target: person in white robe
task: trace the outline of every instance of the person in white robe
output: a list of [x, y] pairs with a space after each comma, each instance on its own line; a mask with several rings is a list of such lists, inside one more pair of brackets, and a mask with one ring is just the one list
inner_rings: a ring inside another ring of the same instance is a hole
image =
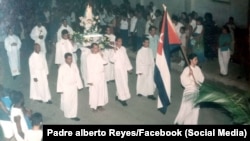
[[80, 68], [82, 69], [80, 69], [84, 85], [85, 89], [86, 88], [88, 87], [87, 74], [87, 57], [90, 53], [91, 52], [89, 48], [85, 47], [80, 47], [81, 52], [80, 61]]
[[127, 54], [126, 49], [126, 48], [122, 46], [122, 40], [121, 38], [117, 38], [116, 40], [115, 51], [113, 56], [110, 61], [114, 63], [115, 78], [116, 90], [117, 88], [116, 96], [116, 100], [118, 100], [123, 106], [127, 106], [127, 102], [126, 101], [131, 98], [131, 96], [128, 84], [128, 72], [131, 72], [133, 68]]
[[[106, 65], [105, 66], [105, 77], [107, 82], [114, 81], [115, 77], [114, 79], [114, 64], [110, 62], [110, 58], [113, 56], [114, 52], [115, 51], [111, 48], [105, 48], [103, 51], [103, 53], [104, 57], [108, 64]], [[103, 36], [105, 36], [109, 39], [110, 43], [110, 46], [114, 46], [116, 36], [115, 35], [111, 33], [111, 29], [112, 28], [108, 27], [106, 29], [106, 34]]]
[[204, 76], [201, 70], [197, 64], [198, 63], [198, 59], [196, 54], [190, 54], [188, 58], [190, 63], [190, 65], [185, 68], [181, 74], [180, 78], [182, 86], [184, 87], [184, 90], [182, 99], [179, 111], [175, 119], [174, 124], [183, 125], [196, 125], [198, 124], [199, 114], [199, 109], [200, 109], [199, 105], [195, 105], [194, 102], [197, 98], [199, 94], [199, 89], [202, 84], [204, 81]]
[[149, 48], [149, 40], [148, 38], [144, 38], [143, 44], [142, 48], [138, 50], [136, 58], [136, 69], [137, 79], [136, 92], [138, 96], [144, 96], [150, 98], [148, 99], [156, 100], [155, 96], [154, 98], [154, 93], [156, 86], [154, 80], [154, 72], [155, 64], [153, 54], [153, 52], [151, 48]]
[[94, 43], [91, 46], [91, 53], [88, 55], [87, 60], [87, 70], [88, 74], [89, 94], [89, 104], [91, 109], [93, 109], [93, 111], [100, 110], [104, 110], [103, 106], [105, 106], [108, 102], [108, 92], [107, 83], [105, 77], [105, 71], [104, 66], [108, 64], [107, 63], [103, 58], [103, 56], [100, 51], [98, 44]]
[[52, 104], [51, 98], [51, 94], [49, 89], [48, 78], [47, 79], [49, 72], [47, 62], [45, 57], [44, 54], [41, 53], [41, 48], [39, 44], [35, 43], [34, 47], [34, 51], [29, 58], [29, 62], [30, 78], [30, 99], [45, 103]]
[[76, 63], [77, 61], [77, 57], [75, 52], [77, 51], [77, 47], [75, 45], [74, 47], [72, 43], [69, 39], [68, 32], [67, 30], [63, 30], [61, 35], [63, 38], [59, 41], [56, 43], [55, 63], [56, 64], [60, 65], [64, 63], [65, 63], [65, 61], [64, 57], [65, 53], [69, 52], [73, 54], [73, 62]]
[[65, 30], [67, 30], [69, 34], [70, 39], [71, 38], [74, 32], [72, 28], [72, 27], [69, 26], [66, 19], [63, 19], [62, 23], [60, 27], [57, 32], [57, 41], [60, 41], [62, 37], [61, 34], [62, 36], [62, 31]]
[[45, 41], [47, 36], [47, 31], [45, 27], [45, 25], [44, 27], [40, 21], [39, 21], [35, 27], [31, 30], [30, 36], [31, 38], [34, 42], [39, 44], [41, 48], [41, 53], [43, 53], [46, 57], [47, 48], [46, 50], [46, 45]]
[[14, 35], [12, 29], [10, 29], [12, 28], [8, 29], [8, 35], [5, 39], [4, 41], [5, 49], [7, 52], [8, 59], [11, 73], [14, 80], [18, 75], [20, 75], [21, 74], [20, 69], [21, 69], [20, 64], [20, 53], [21, 43], [22, 45], [20, 38], [18, 36]]
[[81, 80], [79, 72], [77, 65], [73, 62], [73, 58], [71, 53], [67, 53], [64, 55], [65, 61], [67, 63], [62, 64], [59, 68], [58, 72], [57, 87], [57, 93], [60, 93], [61, 95], [61, 101], [60, 108], [64, 113], [64, 117], [69, 118], [75, 121], [79, 121], [81, 119], [77, 117], [78, 103], [78, 90], [83, 88], [82, 80]]

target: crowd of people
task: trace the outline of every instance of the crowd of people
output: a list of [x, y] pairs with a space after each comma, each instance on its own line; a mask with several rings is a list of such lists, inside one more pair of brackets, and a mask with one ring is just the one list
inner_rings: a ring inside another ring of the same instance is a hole
[[11, 141], [15, 140], [19, 141], [23, 140], [24, 141], [41, 141], [43, 135], [42, 128], [43, 123], [42, 125], [43, 120], [42, 115], [40, 112], [35, 112], [30, 109], [27, 108], [24, 104], [24, 96], [22, 92], [10, 89], [4, 88], [1, 84], [0, 89], [0, 122], [1, 128], [3, 132], [4, 138], [7, 141]]
[[[52, 104], [51, 94], [48, 79], [49, 70], [46, 57], [55, 46], [55, 63], [58, 67], [57, 85], [56, 92], [61, 95], [60, 109], [64, 112], [64, 116], [75, 121], [81, 120], [77, 115], [78, 101], [78, 90], [84, 88], [89, 88], [89, 104], [91, 109], [95, 112], [104, 110], [104, 106], [108, 103], [108, 93], [107, 84], [110, 82], [115, 82], [116, 90], [116, 100], [124, 106], [127, 106], [127, 102], [131, 97], [130, 90], [128, 86], [128, 74], [135, 68], [137, 76], [136, 94], [139, 96], [145, 96], [152, 100], [157, 100], [154, 95], [156, 87], [154, 80], [154, 68], [163, 12], [151, 2], [146, 6], [138, 4], [133, 9], [128, 0], [124, 0], [120, 6], [112, 5], [111, 1], [87, 1], [75, 0], [72, 2], [61, 0], [49, 0], [35, 2], [22, 0], [18, 2], [2, 0], [1, 3], [1, 8], [0, 32], [6, 31], [3, 29], [8, 29], [7, 33], [0, 33], [1, 42], [3, 42], [8, 55], [10, 68], [13, 79], [21, 75], [20, 66], [20, 49], [22, 45], [22, 41], [29, 38], [34, 42], [34, 50], [29, 58], [30, 82], [30, 99], [43, 103]], [[204, 18], [194, 11], [189, 14], [183, 11], [180, 15], [172, 15], [171, 18], [176, 32], [181, 41], [181, 50], [172, 53], [172, 57], [179, 58], [179, 65], [185, 67], [181, 75], [181, 83], [184, 87], [183, 99], [180, 110], [175, 120], [175, 124], [198, 124], [199, 108], [193, 106], [193, 101], [199, 92], [199, 88], [205, 79], [200, 68], [205, 61], [218, 57], [220, 69], [220, 76], [228, 76], [228, 64], [234, 48], [234, 31], [236, 27], [233, 17], [230, 17], [228, 22], [221, 29], [217, 26], [211, 13], [206, 13]], [[6, 139], [10, 139], [14, 136], [19, 141], [23, 141], [34, 134], [39, 138], [41, 129], [42, 117], [41, 113], [33, 113], [29, 110], [24, 110], [23, 94], [21, 92], [11, 91], [6, 92], [5, 88], [2, 88], [1, 94], [9, 94], [11, 104], [1, 103], [1, 112], [6, 114], [1, 114], [1, 126], [4, 132]], [[100, 20], [101, 33], [108, 37], [111, 43], [115, 47], [102, 50], [97, 43], [93, 43], [90, 47], [81, 47], [71, 39], [75, 31], [82, 31], [82, 27], [79, 24], [79, 17], [84, 15], [84, 10], [89, 3], [93, 8], [93, 14], [99, 16]], [[126, 51], [130, 47], [136, 54], [136, 68], [132, 66]], [[13, 134], [9, 132], [11, 126], [14, 128]], [[77, 52], [81, 50], [81, 55], [78, 59]], [[76, 65], [78, 60], [80, 60], [80, 66]], [[39, 133], [33, 133], [37, 131], [38, 129]], [[187, 62], [184, 58], [188, 58]]]

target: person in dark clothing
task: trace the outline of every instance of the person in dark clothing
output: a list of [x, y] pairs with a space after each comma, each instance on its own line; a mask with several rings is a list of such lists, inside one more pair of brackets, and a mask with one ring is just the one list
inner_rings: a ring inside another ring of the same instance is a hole
[[216, 24], [213, 19], [213, 15], [210, 13], [206, 13], [204, 17], [205, 20], [203, 24], [204, 24], [204, 54], [207, 59], [210, 60], [215, 59], [213, 58], [217, 57], [217, 54], [216, 47], [218, 34]]

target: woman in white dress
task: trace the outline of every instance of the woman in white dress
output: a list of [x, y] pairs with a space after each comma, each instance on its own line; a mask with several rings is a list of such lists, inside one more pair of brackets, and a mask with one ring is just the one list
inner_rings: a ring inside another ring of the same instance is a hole
[[199, 111], [199, 107], [198, 105], [194, 105], [194, 101], [195, 101], [199, 94], [199, 89], [201, 85], [204, 81], [204, 76], [201, 70], [197, 64], [198, 63], [198, 59], [196, 54], [191, 54], [188, 56], [189, 62], [191, 64], [184, 69], [180, 77], [181, 81], [181, 83], [184, 88], [183, 96], [180, 108], [176, 118], [174, 122], [174, 124], [178, 124], [183, 125], [187, 124], [191, 125], [197, 125], [198, 123]]

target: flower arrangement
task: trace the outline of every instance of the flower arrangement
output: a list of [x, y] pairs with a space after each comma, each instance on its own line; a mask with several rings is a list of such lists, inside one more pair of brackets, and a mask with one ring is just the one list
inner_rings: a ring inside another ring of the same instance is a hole
[[100, 49], [104, 49], [110, 47], [110, 42], [111, 44], [109, 37], [105, 36], [103, 36], [103, 37], [99, 43], [99, 45]]
[[80, 21], [80, 26], [83, 27], [83, 31], [82, 33], [78, 32], [75, 32], [72, 37], [74, 42], [76, 42], [80, 43], [84, 46], [90, 46], [93, 42], [98, 43], [101, 48], [105, 48], [110, 42], [108, 37], [102, 35], [101, 32], [100, 24], [100, 20], [98, 16], [94, 16], [92, 12], [92, 7], [89, 5], [88, 5], [85, 12], [85, 16], [83, 16], [79, 17]]
[[94, 17], [95, 18], [87, 19], [86, 17], [82, 17], [82, 16], [78, 19], [80, 19], [80, 26], [83, 27], [84, 27], [84, 35], [94, 34], [98, 34], [102, 31], [101, 30], [99, 27], [100, 20], [98, 16]]

